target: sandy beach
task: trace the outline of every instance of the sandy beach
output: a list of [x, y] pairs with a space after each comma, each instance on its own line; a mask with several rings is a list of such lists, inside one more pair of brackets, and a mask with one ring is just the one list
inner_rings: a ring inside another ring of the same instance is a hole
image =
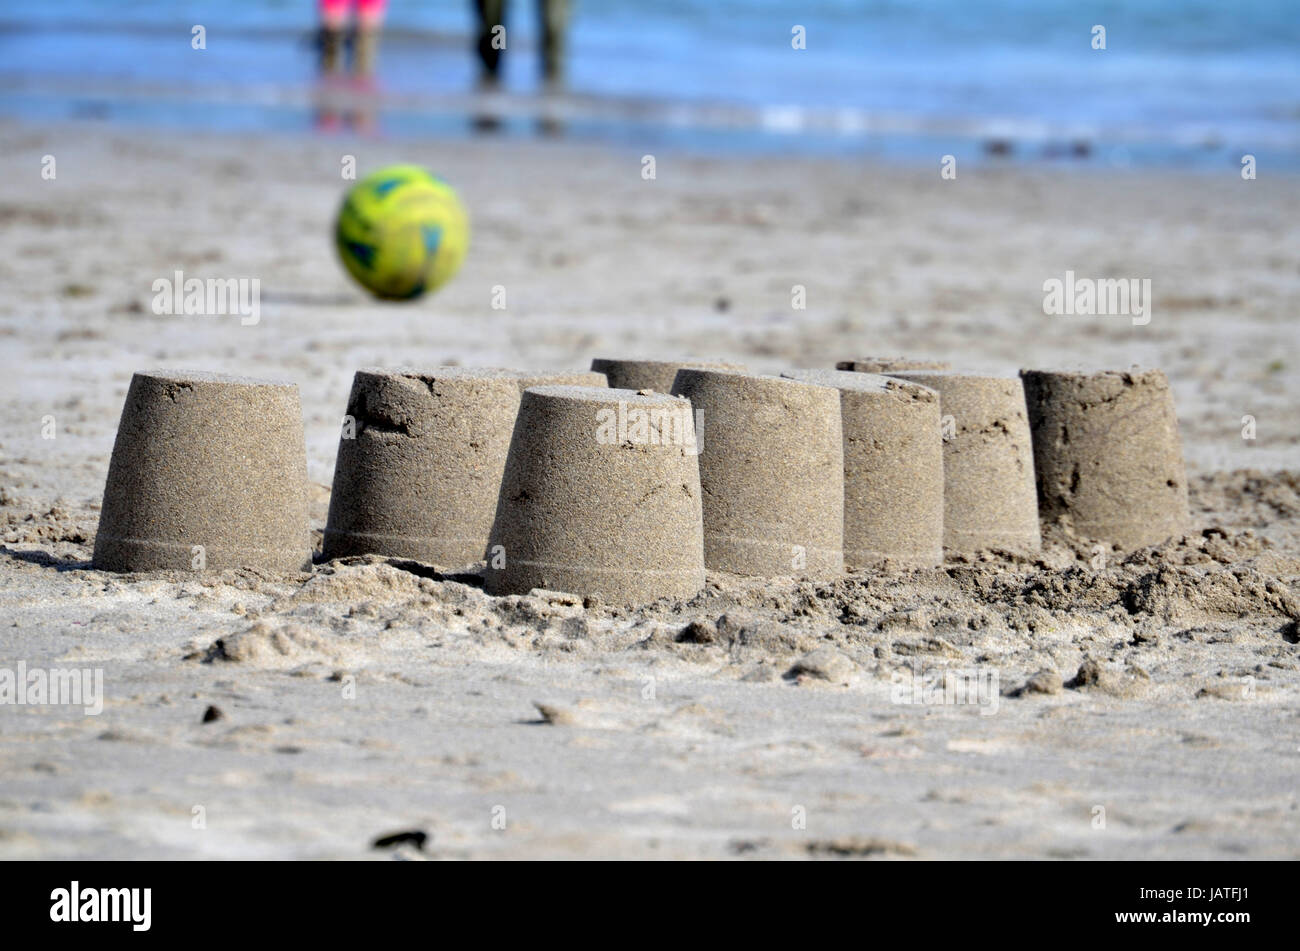
[[[962, 166], [950, 181], [937, 169], [829, 160], [655, 154], [656, 178], [642, 178], [643, 150], [506, 139], [425, 144], [132, 130], [89, 122], [56, 126], [0, 121], [0, 303], [0, 667], [103, 669], [104, 707], [0, 706], [0, 858], [1300, 858], [1300, 377], [1299, 177], [1268, 172], [1101, 171], [1048, 164]], [[1050, 535], [1041, 558], [990, 558], [903, 573], [855, 572], [838, 581], [758, 580], [711, 572], [703, 596], [626, 611], [561, 595], [489, 597], [476, 577], [374, 556], [319, 563], [306, 574], [113, 575], [88, 568], [118, 415], [133, 370], [172, 366], [289, 379], [301, 387], [316, 545], [325, 521], [340, 422], [354, 370], [363, 366], [456, 364], [585, 370], [593, 357], [714, 357], [769, 372], [897, 353], [995, 373], [1066, 364], [1163, 367], [1175, 391], [1190, 484], [1193, 532], [1159, 547], [1099, 561]], [[473, 219], [472, 249], [459, 276], [437, 295], [409, 305], [378, 304], [349, 283], [329, 238], [349, 155], [362, 173], [402, 160], [434, 167], [458, 188]], [[1151, 279], [1151, 320], [1044, 315], [1043, 283], [1066, 274]], [[261, 318], [156, 316], [151, 284], [180, 270], [187, 276], [260, 280]], [[950, 703], [912, 688], [947, 672], [977, 672], [992, 689], [980, 703]], [[406, 830], [426, 833], [424, 847], [371, 848], [375, 838]]]

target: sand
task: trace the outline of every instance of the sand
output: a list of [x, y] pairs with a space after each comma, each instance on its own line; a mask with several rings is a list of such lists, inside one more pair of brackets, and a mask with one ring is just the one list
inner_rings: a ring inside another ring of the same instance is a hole
[[946, 555], [956, 558], [978, 556], [985, 551], [1033, 556], [1041, 547], [1032, 443], [1023, 387], [1019, 377], [982, 376], [954, 371], [900, 371], [893, 376], [928, 387], [939, 394], [943, 443], [944, 500], [943, 507], [943, 545]]
[[[105, 709], [0, 705], [0, 854], [4, 857], [663, 857], [1078, 858], [1300, 857], [1297, 703], [1300, 698], [1300, 426], [1297, 241], [1300, 183], [1288, 178], [1079, 171], [1058, 167], [963, 170], [959, 179], [871, 164], [658, 155], [658, 180], [640, 179], [641, 147], [608, 153], [568, 144], [433, 145], [130, 133], [84, 124], [55, 130], [0, 124], [0, 343], [9, 371], [0, 382], [0, 666], [102, 668]], [[114, 429], [132, 370], [183, 365], [298, 382], [303, 396], [313, 530], [324, 527], [341, 410], [357, 367], [417, 363], [584, 369], [597, 354], [718, 354], [767, 373], [834, 362], [862, 352], [919, 355], [1006, 376], [1025, 366], [1157, 366], [1170, 375], [1187, 459], [1192, 532], [1165, 546], [1101, 558], [1048, 535], [1041, 556], [812, 583], [709, 574], [704, 594], [681, 609], [586, 608], [561, 595], [487, 597], [473, 576], [444, 577], [416, 563], [360, 557], [287, 580], [250, 572], [124, 577], [88, 570]], [[346, 282], [327, 241], [342, 154], [356, 154], [362, 172], [405, 157], [435, 165], [459, 186], [475, 220], [475, 240], [461, 276], [435, 298], [408, 307], [370, 303]], [[1043, 316], [1042, 283], [1065, 272], [1153, 278], [1152, 322]], [[195, 276], [261, 279], [262, 320], [154, 316], [151, 283], [180, 269]], [[893, 702], [943, 699], [941, 672], [999, 676], [984, 704]], [[422, 830], [425, 847], [370, 848], [377, 837]], [[58, 180], [39, 179], [44, 154], [58, 155]], [[807, 286], [807, 311], [789, 309], [793, 283]], [[491, 309], [493, 286], [507, 287], [508, 310]]]
[[844, 467], [844, 566], [851, 568], [875, 566], [887, 563], [926, 568], [941, 565], [944, 524], [945, 476], [939, 392], [917, 384], [871, 373], [821, 369], [783, 371], [782, 375], [807, 382], [837, 388], [840, 393]]
[[839, 395], [834, 389], [785, 378], [718, 369], [684, 368], [677, 373], [671, 392], [689, 400], [703, 437], [698, 455], [700, 485], [703, 493], [704, 562], [709, 568], [748, 576], [832, 578], [843, 572], [844, 492], [844, 461]]
[[637, 390], [648, 389], [664, 393], [670, 392], [678, 370], [684, 367], [724, 369], [744, 372], [747, 368], [739, 364], [695, 359], [681, 359], [668, 361], [607, 358], [598, 357], [592, 360], [592, 369], [602, 373], [608, 378], [609, 386]]
[[529, 388], [522, 396], [505, 466], [486, 554], [484, 589], [493, 594], [528, 594], [536, 589], [567, 592], [588, 606], [597, 602], [628, 606], [654, 603], [660, 599], [691, 600], [704, 588], [705, 569], [699, 464], [690, 403], [670, 396], [616, 388], [557, 385]]
[[1035, 369], [1021, 370], [1032, 437], [1040, 518], [1082, 538], [1092, 537], [1125, 551], [1161, 543], [1188, 530], [1187, 481], [1172, 392], [1163, 371], [1135, 368], [1061, 372]]
[[500, 368], [364, 368], [355, 375], [341, 432], [322, 551], [329, 558], [372, 553], [418, 560], [452, 570], [473, 564], [484, 558], [520, 397], [517, 374]]
[[97, 569], [126, 572], [254, 567], [275, 574], [296, 574], [311, 567], [311, 553], [302, 413], [295, 384], [202, 372], [154, 370], [134, 374], [122, 411], [104, 490], [92, 562]]

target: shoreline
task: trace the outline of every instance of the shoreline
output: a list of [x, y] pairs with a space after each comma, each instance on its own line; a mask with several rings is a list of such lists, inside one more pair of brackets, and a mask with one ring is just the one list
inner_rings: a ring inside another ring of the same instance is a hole
[[647, 147], [706, 157], [849, 161], [913, 167], [933, 165], [946, 155], [982, 168], [1047, 168], [1221, 174], [1248, 152], [1274, 172], [1300, 176], [1300, 151], [1292, 141], [1256, 135], [1234, 149], [1223, 138], [1195, 125], [1173, 131], [1174, 146], [1135, 125], [1093, 123], [1050, 127], [1039, 121], [991, 117], [975, 120], [790, 104], [765, 106], [739, 102], [512, 89], [487, 94], [470, 89], [427, 92], [375, 89], [347, 80], [254, 85], [100, 81], [88, 92], [85, 78], [48, 77], [37, 80], [0, 76], [0, 121], [58, 124], [94, 121], [155, 134], [177, 131], [225, 134], [331, 136], [339, 133], [320, 129], [323, 115], [332, 127], [357, 122], [365, 129], [358, 135], [419, 143], [565, 140], [604, 148]]

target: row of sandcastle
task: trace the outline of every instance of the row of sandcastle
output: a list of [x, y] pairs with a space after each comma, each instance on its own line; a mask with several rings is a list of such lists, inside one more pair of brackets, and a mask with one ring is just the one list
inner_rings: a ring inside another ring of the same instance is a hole
[[[457, 569], [486, 561], [485, 588], [498, 595], [548, 588], [619, 604], [690, 598], [703, 588], [706, 568], [749, 575], [826, 577], [869, 565], [925, 567], [986, 550], [1030, 554], [1041, 547], [1040, 516], [1084, 538], [1130, 550], [1180, 534], [1188, 524], [1187, 491], [1172, 394], [1161, 370], [1021, 371], [1018, 378], [957, 373], [938, 363], [870, 359], [841, 362], [838, 370], [801, 370], [770, 377], [722, 363], [596, 360], [591, 373], [535, 373], [491, 368], [363, 369], [355, 374], [338, 452], [323, 551], [326, 558], [372, 553]], [[112, 457], [94, 555], [95, 567], [123, 571], [249, 566], [278, 572], [302, 570], [311, 562], [302, 417], [296, 385], [206, 373], [136, 373], [130, 385]]]

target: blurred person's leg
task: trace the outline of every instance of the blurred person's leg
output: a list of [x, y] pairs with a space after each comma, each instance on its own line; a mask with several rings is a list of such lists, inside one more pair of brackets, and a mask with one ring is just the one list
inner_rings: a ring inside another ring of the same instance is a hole
[[344, 52], [344, 36], [349, 4], [349, 0], [318, 0], [320, 25], [317, 38], [319, 65], [323, 83], [315, 110], [315, 125], [320, 131], [332, 132], [341, 128], [342, 116], [332, 98], [339, 82]]
[[541, 55], [542, 77], [545, 85], [552, 88], [562, 86], [565, 78], [566, 38], [569, 14], [569, 0], [538, 0], [538, 15], [541, 31]]
[[373, 73], [387, 0], [357, 0], [357, 28], [353, 51], [352, 70], [356, 76], [368, 76]]
[[340, 64], [349, 0], [319, 0], [320, 25], [319, 44], [321, 71], [328, 74], [336, 72]]
[[556, 93], [563, 89], [566, 75], [566, 36], [569, 14], [569, 0], [538, 0], [537, 10], [540, 33], [539, 56], [544, 99], [537, 122], [538, 132], [544, 136], [558, 136], [564, 132], [564, 122], [554, 103], [546, 101], [551, 93]]
[[482, 68], [481, 81], [484, 86], [494, 87], [500, 83], [501, 46], [502, 41], [497, 38], [500, 31], [496, 28], [505, 26], [505, 0], [474, 0], [479, 23], [478, 29], [477, 50]]

